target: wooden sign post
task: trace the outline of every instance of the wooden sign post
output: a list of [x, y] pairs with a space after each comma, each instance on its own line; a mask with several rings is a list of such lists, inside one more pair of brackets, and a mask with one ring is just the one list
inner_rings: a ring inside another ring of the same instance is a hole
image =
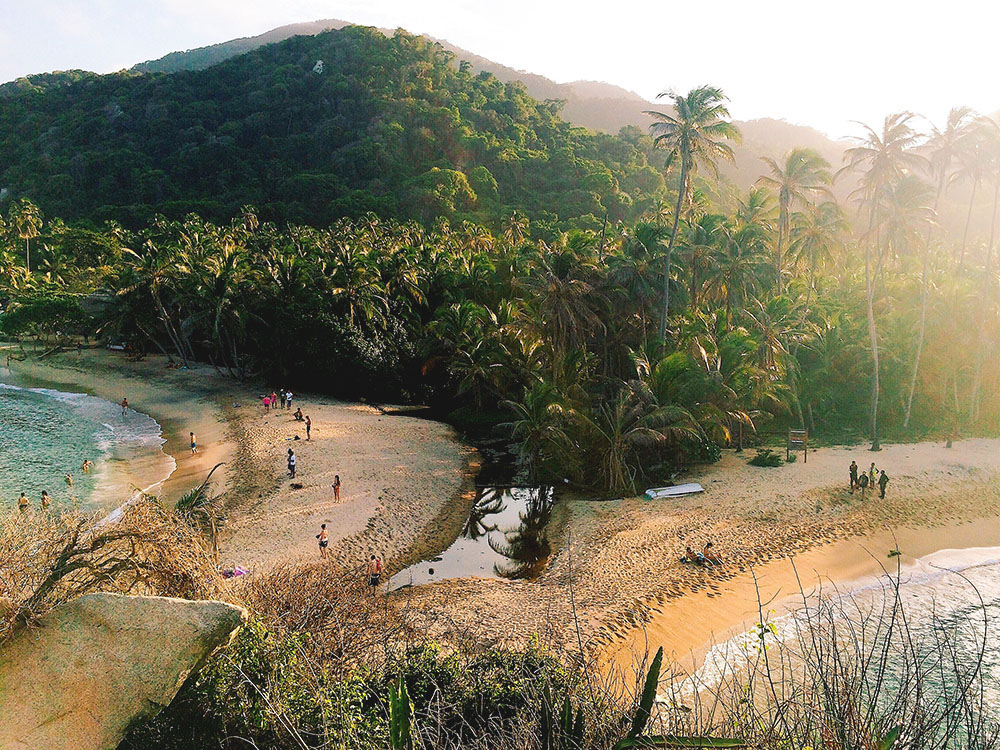
[[801, 449], [804, 455], [804, 464], [808, 459], [808, 430], [797, 430], [789, 429], [788, 441], [786, 449], [786, 461], [790, 459], [792, 453]]

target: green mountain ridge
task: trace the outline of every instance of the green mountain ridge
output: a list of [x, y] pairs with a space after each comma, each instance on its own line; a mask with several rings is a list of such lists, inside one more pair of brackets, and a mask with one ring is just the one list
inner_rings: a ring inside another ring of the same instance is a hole
[[134, 225], [148, 221], [155, 212], [177, 217], [191, 211], [216, 219], [229, 218], [248, 202], [259, 207], [263, 218], [323, 225], [339, 217], [374, 212], [387, 216], [431, 221], [440, 216], [489, 222], [520, 209], [549, 227], [588, 216], [592, 222], [630, 218], [646, 208], [665, 190], [660, 167], [651, 167], [652, 141], [637, 130], [621, 137], [589, 132], [561, 120], [557, 104], [534, 101], [519, 83], [503, 83], [491, 75], [457, 68], [452, 54], [431, 41], [401, 32], [389, 38], [374, 29], [352, 26], [311, 36], [293, 36], [201, 70], [147, 74], [126, 71], [104, 76], [78, 72], [34, 76], [8, 85], [0, 104], [0, 186], [8, 198], [31, 196], [47, 214], [73, 219], [113, 219]]

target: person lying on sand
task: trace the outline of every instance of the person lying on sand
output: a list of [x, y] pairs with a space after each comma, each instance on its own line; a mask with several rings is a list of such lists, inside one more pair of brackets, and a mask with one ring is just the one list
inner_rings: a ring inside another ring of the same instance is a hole
[[706, 561], [712, 564], [721, 565], [723, 560], [713, 551], [713, 543], [709, 540], [705, 545], [702, 555]]
[[681, 562], [702, 565], [706, 565], [706, 558], [700, 553], [696, 552], [689, 546], [686, 547], [685, 555], [681, 558]]

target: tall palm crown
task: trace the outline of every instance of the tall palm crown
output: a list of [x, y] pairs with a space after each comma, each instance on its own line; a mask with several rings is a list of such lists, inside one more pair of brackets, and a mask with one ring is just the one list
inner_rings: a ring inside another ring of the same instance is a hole
[[829, 164], [816, 150], [805, 148], [798, 148], [788, 152], [782, 164], [769, 157], [761, 157], [769, 168], [770, 174], [761, 177], [757, 182], [775, 190], [778, 198], [779, 212], [778, 239], [776, 251], [776, 266], [778, 293], [782, 288], [782, 261], [783, 249], [788, 238], [791, 208], [796, 204], [808, 204], [813, 197], [823, 194], [829, 194], [829, 186], [832, 181]]
[[975, 113], [968, 107], [957, 107], [950, 110], [944, 128], [933, 126], [926, 145], [928, 149], [928, 160], [939, 191], [935, 203], [935, 208], [953, 163], [959, 157], [968, 141], [968, 136], [975, 124]]
[[846, 150], [844, 156], [845, 165], [841, 171], [852, 171], [860, 174], [858, 187], [851, 195], [851, 199], [867, 204], [871, 210], [889, 186], [910, 172], [918, 171], [927, 166], [926, 158], [912, 150], [922, 136], [910, 125], [915, 116], [907, 111], [887, 116], [884, 121], [882, 131], [878, 132], [869, 126], [859, 123], [864, 130], [864, 135], [854, 138], [856, 145]]
[[712, 86], [701, 86], [684, 95], [673, 92], [663, 92], [659, 98], [667, 97], [673, 102], [673, 114], [655, 111], [644, 112], [656, 120], [650, 127], [655, 146], [668, 152], [666, 163], [667, 169], [678, 161], [680, 170], [678, 190], [670, 238], [665, 258], [663, 285], [663, 304], [660, 326], [660, 338], [664, 339], [669, 308], [669, 288], [670, 258], [676, 239], [681, 210], [690, 193], [691, 176], [701, 165], [717, 175], [717, 161], [721, 159], [732, 161], [735, 155], [726, 141], [739, 139], [739, 131], [729, 120], [730, 115], [726, 103], [727, 99], [720, 89]]

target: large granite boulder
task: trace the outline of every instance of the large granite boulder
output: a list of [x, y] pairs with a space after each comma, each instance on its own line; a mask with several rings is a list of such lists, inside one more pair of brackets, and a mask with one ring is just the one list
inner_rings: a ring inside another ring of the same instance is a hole
[[155, 713], [170, 702], [186, 679], [214, 650], [227, 643], [246, 617], [245, 609], [216, 601], [190, 601], [158, 597], [135, 597], [110, 594], [89, 594], [56, 608], [0, 648], [0, 750], [114, 750], [133, 721]]

